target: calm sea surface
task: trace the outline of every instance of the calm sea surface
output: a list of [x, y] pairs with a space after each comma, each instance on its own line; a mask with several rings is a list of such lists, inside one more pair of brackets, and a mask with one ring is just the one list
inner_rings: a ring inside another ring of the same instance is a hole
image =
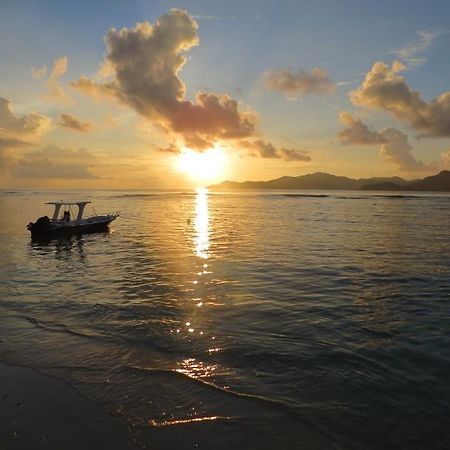
[[[450, 196], [435, 194], [400, 195], [352, 192], [253, 192], [213, 193], [202, 190], [195, 192], [120, 192], [70, 193], [0, 192], [0, 361], [29, 366], [68, 381], [85, 396], [100, 403], [121, 422], [128, 424], [136, 441], [156, 448], [261, 449], [450, 449]], [[110, 232], [47, 242], [32, 242], [25, 226], [31, 220], [51, 212], [43, 202], [60, 199], [91, 199], [98, 213], [120, 209], [121, 217], [113, 223]]]

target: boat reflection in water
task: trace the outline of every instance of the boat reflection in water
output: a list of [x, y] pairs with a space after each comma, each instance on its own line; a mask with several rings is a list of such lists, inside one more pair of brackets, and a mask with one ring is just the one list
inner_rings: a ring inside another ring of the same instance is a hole
[[[50, 236], [33, 236], [28, 245], [29, 253], [34, 258], [49, 255], [57, 259], [65, 262], [72, 267], [78, 263], [84, 264], [86, 256], [84, 248], [85, 238], [81, 235], [65, 235], [52, 237]], [[110, 233], [106, 230], [105, 235]]]

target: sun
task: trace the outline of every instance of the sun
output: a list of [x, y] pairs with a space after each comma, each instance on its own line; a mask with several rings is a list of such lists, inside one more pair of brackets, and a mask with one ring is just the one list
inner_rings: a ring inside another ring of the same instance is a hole
[[212, 148], [202, 152], [193, 151], [193, 150], [185, 148], [179, 156], [177, 160], [177, 170], [186, 174], [196, 182], [202, 185], [218, 181], [224, 173], [227, 163], [227, 157], [224, 151], [219, 148]]

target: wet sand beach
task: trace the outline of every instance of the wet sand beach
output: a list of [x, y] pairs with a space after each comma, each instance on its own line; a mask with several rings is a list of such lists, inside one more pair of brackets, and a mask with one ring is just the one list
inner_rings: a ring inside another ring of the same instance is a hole
[[61, 380], [41, 374], [30, 368], [9, 366], [4, 364], [0, 364], [0, 429], [0, 448], [4, 450], [25, 449], [67, 450], [76, 449], [131, 449], [138, 448], [132, 441], [126, 426], [121, 424], [108, 415], [101, 406], [80, 396], [74, 389]]

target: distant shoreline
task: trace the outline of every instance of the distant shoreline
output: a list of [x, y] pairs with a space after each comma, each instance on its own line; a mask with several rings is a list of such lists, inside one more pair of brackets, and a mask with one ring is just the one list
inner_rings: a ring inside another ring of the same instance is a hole
[[266, 181], [247, 181], [243, 182], [227, 181], [214, 185], [209, 186], [210, 189], [217, 190], [231, 190], [242, 189], [271, 190], [349, 190], [372, 191], [391, 191], [396, 192], [400, 191], [409, 192], [450, 192], [450, 171], [442, 171], [436, 175], [410, 181], [405, 180], [399, 177], [384, 178], [380, 177], [364, 179], [356, 179], [319, 172], [295, 177], [285, 176], [277, 179]]

